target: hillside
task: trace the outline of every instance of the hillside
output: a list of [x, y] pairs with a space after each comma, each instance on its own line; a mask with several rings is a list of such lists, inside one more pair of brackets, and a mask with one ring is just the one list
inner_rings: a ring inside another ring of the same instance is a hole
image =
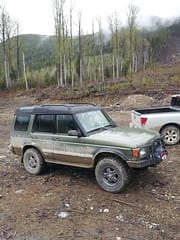
[[161, 57], [160, 61], [161, 63], [170, 64], [175, 64], [180, 63], [180, 25], [179, 23], [175, 23], [171, 26], [170, 26], [168, 30], [170, 31], [170, 36], [167, 43], [166, 47], [161, 53]]
[[38, 69], [54, 64], [54, 54], [55, 44], [55, 40], [53, 36], [39, 35], [33, 34], [29, 34], [27, 35], [20, 35], [20, 45], [22, 48], [24, 52], [26, 59], [26, 65], [30, 68], [35, 70]]
[[[20, 35], [20, 45], [22, 48], [25, 54], [26, 58], [26, 63], [29, 68], [34, 70], [46, 67], [47, 66], [51, 66], [55, 64], [55, 36], [50, 36], [33, 34], [30, 34], [26, 35]], [[180, 62], [180, 25], [179, 21], [178, 21], [167, 27], [164, 27], [165, 31], [168, 33], [168, 37], [165, 43], [164, 42], [164, 47], [160, 50], [159, 63], [166, 64], [170, 63], [172, 64], [176, 64], [176, 62]], [[87, 41], [88, 36], [84, 36], [84, 41]], [[109, 51], [106, 46], [105, 51]], [[76, 40], [76, 36], [75, 38], [75, 42]], [[157, 35], [156, 31], [155, 34]], [[77, 45], [76, 43], [75, 46]]]
[[[136, 30], [134, 36], [133, 45], [130, 49], [130, 38], [128, 28], [121, 28], [117, 34], [111, 33], [109, 39], [99, 33], [74, 37], [71, 39], [68, 33], [57, 40], [56, 36], [48, 36], [31, 34], [18, 36], [11, 39], [6, 42], [6, 63], [5, 65], [3, 46], [0, 46], [0, 89], [5, 89], [12, 87], [24, 89], [27, 82], [29, 88], [45, 87], [54, 86], [78, 89], [84, 91], [88, 94], [91, 90], [96, 92], [107, 91], [113, 92], [120, 89], [127, 89], [157, 87], [163, 85], [169, 86], [169, 84], [176, 86], [180, 81], [179, 76], [178, 65], [180, 62], [180, 20], [168, 26], [160, 26], [153, 30]], [[167, 71], [167, 66], [163, 69], [163, 65], [174, 66], [174, 70], [170, 69], [169, 74]], [[19, 38], [19, 48], [17, 48], [17, 41]], [[115, 38], [118, 40], [115, 45]]]

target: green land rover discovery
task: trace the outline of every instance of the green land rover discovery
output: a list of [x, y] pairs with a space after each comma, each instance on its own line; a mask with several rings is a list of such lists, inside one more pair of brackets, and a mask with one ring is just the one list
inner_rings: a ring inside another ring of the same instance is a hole
[[104, 190], [115, 193], [120, 192], [126, 187], [130, 179], [131, 172], [130, 168], [146, 168], [150, 166], [155, 166], [166, 158], [166, 149], [163, 143], [162, 138], [158, 133], [151, 131], [147, 131], [139, 129], [123, 128], [117, 126], [104, 110], [100, 107], [92, 105], [74, 104], [61, 104], [59, 105], [46, 105], [22, 107], [16, 110], [14, 116], [11, 129], [11, 149], [13, 153], [22, 156], [22, 162], [25, 168], [29, 173], [37, 175], [42, 172], [47, 162], [94, 169], [97, 182]]

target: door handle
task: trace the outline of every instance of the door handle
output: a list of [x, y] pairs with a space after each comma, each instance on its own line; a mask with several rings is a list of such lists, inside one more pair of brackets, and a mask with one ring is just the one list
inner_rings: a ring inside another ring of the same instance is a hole
[[62, 140], [58, 137], [54, 137], [53, 140], [57, 141], [61, 141]]

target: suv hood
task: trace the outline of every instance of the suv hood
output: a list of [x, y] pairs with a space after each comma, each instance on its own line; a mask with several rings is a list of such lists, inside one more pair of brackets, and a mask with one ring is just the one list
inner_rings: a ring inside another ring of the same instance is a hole
[[153, 141], [158, 138], [159, 138], [159, 134], [157, 132], [153, 131], [148, 131], [136, 128], [122, 128], [117, 127], [99, 132], [89, 136], [89, 141], [90, 139], [95, 143], [99, 143], [107, 145], [125, 147], [132, 148], [141, 147]]

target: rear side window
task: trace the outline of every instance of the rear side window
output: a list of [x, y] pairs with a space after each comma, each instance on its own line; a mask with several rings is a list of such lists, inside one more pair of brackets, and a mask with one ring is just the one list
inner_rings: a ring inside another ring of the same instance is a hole
[[27, 131], [28, 125], [29, 125], [30, 117], [31, 116], [19, 115], [21, 116], [16, 116], [14, 128], [14, 130], [19, 131]]
[[36, 115], [34, 122], [32, 131], [35, 132], [47, 132], [51, 133], [55, 132], [54, 115]]
[[180, 96], [175, 96], [177, 97], [172, 97], [171, 104], [171, 106], [180, 106]]

